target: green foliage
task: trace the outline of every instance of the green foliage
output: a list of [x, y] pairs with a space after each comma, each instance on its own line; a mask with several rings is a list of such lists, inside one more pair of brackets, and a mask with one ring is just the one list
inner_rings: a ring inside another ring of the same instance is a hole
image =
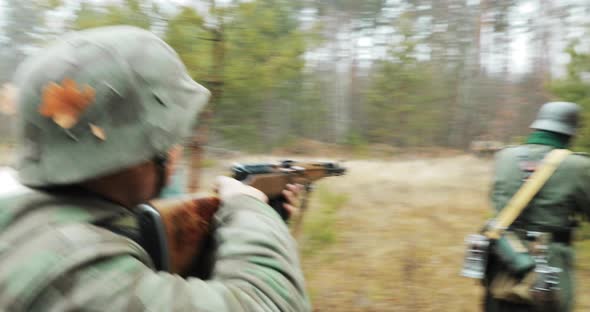
[[525, 141], [526, 143], [527, 136], [514, 136], [508, 141], [508, 145], [519, 145], [524, 143]]
[[366, 94], [366, 105], [368, 121], [368, 137], [371, 142], [379, 142], [399, 146], [435, 145], [441, 129], [444, 129], [442, 122], [442, 108], [440, 104], [440, 99], [448, 95], [445, 88], [441, 88], [435, 77], [435, 68], [428, 63], [418, 61], [414, 56], [416, 44], [408, 34], [403, 44], [392, 48], [389, 60], [381, 61], [377, 66]]
[[[577, 52], [575, 47], [578, 43], [574, 42], [568, 47], [566, 51], [570, 56], [571, 60], [567, 67], [567, 75], [562, 79], [553, 81], [550, 87], [552, 91], [559, 99], [576, 103], [582, 106], [583, 110], [583, 121], [590, 120], [590, 83], [585, 76], [590, 74], [590, 54]], [[579, 132], [575, 141], [575, 149], [590, 152], [590, 128], [587, 124], [587, 122], [583, 122], [583, 127]]]
[[[213, 91], [214, 131], [218, 134], [234, 148], [239, 147], [255, 151], [268, 150], [289, 136], [290, 119], [285, 118], [293, 115], [284, 112], [296, 113], [294, 103], [300, 99], [300, 95], [295, 91], [300, 89], [303, 60], [300, 56], [305, 52], [304, 36], [298, 29], [296, 5], [287, 0], [257, 0], [233, 5], [211, 11], [216, 24], [212, 26], [205, 26], [203, 17], [192, 8], [184, 7], [168, 20], [164, 38], [177, 52], [185, 64], [191, 76]], [[283, 128], [287, 131], [278, 132], [271, 130]]]
[[[291, 111], [296, 96], [291, 92], [298, 88], [304, 63], [302, 57], [305, 50], [304, 36], [298, 29], [298, 24], [293, 6], [288, 0], [259, 0], [238, 4], [227, 11], [231, 17], [224, 26], [224, 35], [226, 48], [224, 62], [224, 85], [223, 96], [215, 107], [216, 127], [230, 143], [256, 150], [267, 149], [280, 140], [281, 133], [273, 132], [277, 124], [289, 123], [285, 118], [285, 112]], [[261, 142], [252, 146], [254, 141]]]
[[339, 194], [333, 193], [324, 188], [319, 188], [314, 194], [318, 199], [317, 206], [310, 207], [310, 211], [304, 221], [303, 226], [304, 239], [303, 252], [307, 257], [314, 253], [322, 250], [336, 241], [336, 219], [338, 210], [346, 204], [348, 200], [348, 196], [344, 194]]
[[590, 240], [590, 224], [587, 222], [581, 222], [579, 227], [576, 229], [575, 234], [576, 241], [579, 241]]
[[38, 7], [42, 8], [49, 9], [55, 9], [60, 7], [64, 5], [64, 1], [62, 0], [37, 0], [31, 2], [35, 3]]
[[201, 164], [201, 168], [213, 168], [219, 166], [218, 162], [216, 159], [210, 158], [206, 158], [202, 160]]
[[368, 19], [374, 19], [381, 10], [387, 4], [387, 0], [366, 0], [362, 1], [354, 0], [317, 0], [313, 2], [321, 14], [328, 14], [329, 11], [334, 10], [338, 10], [357, 17]]
[[361, 135], [356, 131], [350, 131], [346, 137], [344, 144], [354, 147], [360, 147], [367, 146], [368, 144], [367, 140]]
[[352, 150], [353, 155], [357, 158], [364, 158], [368, 156], [369, 152], [369, 148], [370, 146], [368, 141], [357, 131], [350, 131], [346, 137], [344, 144], [350, 147]]
[[[547, 69], [540, 69], [543, 73], [531, 72], [528, 84], [516, 83], [509, 77], [497, 77], [484, 72], [487, 66], [481, 63], [481, 53], [492, 48], [500, 51], [510, 40], [493, 40], [494, 47], [479, 38], [491, 35], [506, 39], [513, 33], [510, 21], [518, 2], [513, 0], [488, 3], [467, 1], [307, 0], [200, 1], [211, 7], [206, 17], [193, 8], [193, 2], [149, 0], [70, 1], [56, 0], [4, 0], [3, 42], [0, 46], [0, 54], [5, 61], [0, 65], [1, 81], [9, 80], [17, 64], [36, 47], [63, 30], [62, 24], [53, 21], [74, 10], [74, 19], [65, 21], [67, 30], [119, 24], [135, 25], [158, 33], [176, 50], [192, 77], [213, 92], [211, 134], [233, 148], [267, 151], [294, 138], [302, 137], [351, 145], [362, 154], [367, 143], [382, 143], [398, 146], [422, 146], [429, 145], [462, 147], [478, 136], [487, 135], [505, 140], [524, 131], [532, 110], [547, 98], [542, 80]], [[568, 51], [572, 58], [567, 77], [552, 84], [551, 88], [560, 98], [580, 103], [590, 109], [588, 85], [581, 76], [590, 70], [590, 55], [575, 52], [573, 43]], [[579, 147], [590, 151], [590, 127], [585, 127], [579, 141]], [[389, 43], [391, 52], [379, 61], [372, 59], [380, 56]], [[60, 7], [60, 14], [46, 14]], [[483, 17], [490, 18], [484, 23], [476, 23]], [[526, 30], [534, 33], [536, 24]], [[173, 4], [185, 3], [186, 7]]]
[[149, 29], [152, 23], [150, 14], [156, 11], [156, 6], [151, 1], [133, 0], [124, 0], [122, 4], [117, 4], [99, 5], [91, 1], [82, 1], [78, 10], [72, 26], [75, 30], [104, 26], [125, 24], [140, 27], [145, 29]]
[[577, 269], [586, 271], [590, 270], [590, 240], [583, 240], [575, 243], [576, 257], [576, 267]]
[[292, 119], [296, 121], [291, 125], [291, 133], [298, 136], [323, 140], [322, 133], [325, 133], [328, 127], [329, 113], [324, 97], [324, 82], [320, 79], [313, 75], [306, 74], [301, 77], [301, 90], [297, 98], [297, 104], [292, 112]]
[[209, 70], [211, 66], [212, 40], [212, 36], [203, 27], [204, 19], [193, 9], [189, 7], [183, 7], [178, 14], [169, 20], [164, 38], [166, 42], [172, 46], [179, 55], [187, 68], [192, 78], [198, 81], [206, 81], [208, 78]]

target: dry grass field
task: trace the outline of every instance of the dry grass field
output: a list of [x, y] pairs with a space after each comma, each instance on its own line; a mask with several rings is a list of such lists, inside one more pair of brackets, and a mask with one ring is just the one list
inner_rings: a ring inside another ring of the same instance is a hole
[[490, 163], [467, 156], [451, 158], [396, 161], [354, 161], [347, 164], [351, 171], [345, 177], [323, 181], [306, 220], [307, 229], [313, 228], [315, 214], [320, 214], [323, 209], [322, 193], [341, 194], [346, 200], [335, 211], [333, 219], [334, 239], [317, 250], [306, 250], [307, 240], [314, 240], [314, 232], [308, 230], [302, 243], [304, 268], [316, 311], [477, 311], [481, 290], [474, 281], [458, 277], [464, 250], [463, 239], [466, 234], [476, 231], [486, 217], [487, 211], [486, 193], [490, 175]]
[[[487, 198], [491, 173], [491, 161], [467, 156], [456, 156], [446, 158], [390, 161], [369, 160], [348, 162], [349, 172], [347, 176], [322, 180], [313, 198], [305, 222], [305, 235], [301, 243], [303, 265], [309, 289], [316, 311], [480, 311], [481, 288], [476, 282], [459, 276], [464, 250], [463, 240], [465, 235], [477, 231], [489, 214]], [[590, 283], [590, 244], [583, 242], [578, 244], [578, 311], [590, 311], [590, 301], [584, 294]]]

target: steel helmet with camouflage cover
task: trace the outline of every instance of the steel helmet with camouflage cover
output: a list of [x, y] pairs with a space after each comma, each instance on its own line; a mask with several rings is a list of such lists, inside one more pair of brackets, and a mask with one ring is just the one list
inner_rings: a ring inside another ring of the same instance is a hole
[[581, 109], [577, 104], [569, 102], [550, 102], [543, 105], [539, 111], [536, 120], [531, 124], [530, 128], [534, 129], [543, 130], [559, 133], [571, 136], [575, 135], [577, 129], [579, 125], [579, 121]]
[[15, 80], [19, 91], [17, 101], [20, 112], [19, 137], [20, 143], [17, 167], [21, 184], [38, 187], [73, 184], [121, 170], [165, 154], [173, 146], [189, 135], [197, 114], [209, 99], [210, 92], [190, 78], [184, 66], [173, 49], [153, 34], [145, 30], [128, 26], [111, 26], [72, 33], [24, 62], [18, 69]]

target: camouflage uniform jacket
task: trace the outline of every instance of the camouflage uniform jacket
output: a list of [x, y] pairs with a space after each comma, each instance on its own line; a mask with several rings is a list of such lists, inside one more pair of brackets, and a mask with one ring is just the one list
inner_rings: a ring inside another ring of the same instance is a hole
[[[554, 173], [513, 224], [510, 229], [557, 233], [565, 233], [571, 235], [575, 225], [571, 220], [578, 215], [590, 215], [590, 158], [585, 155], [577, 154], [572, 154], [563, 161]], [[491, 199], [496, 211], [500, 211], [508, 202], [522, 185], [527, 173], [537, 166], [544, 157], [554, 147], [543, 145], [530, 144], [507, 148], [497, 153], [494, 174], [494, 180], [491, 195]], [[549, 247], [549, 261], [551, 265], [559, 267], [563, 269], [560, 279], [561, 293], [561, 306], [558, 311], [570, 312], [573, 306], [574, 284], [573, 269], [574, 253], [569, 243], [555, 241]], [[488, 297], [486, 304], [486, 311], [530, 311], [528, 307], [498, 302]], [[491, 263], [491, 274], [503, 269], [499, 263]]]
[[216, 215], [216, 230], [214, 234], [214, 267], [210, 279], [204, 280], [190, 277], [185, 280], [179, 276], [152, 270], [150, 259], [140, 246], [126, 238], [94, 225], [114, 217], [130, 214], [126, 209], [103, 200], [86, 196], [60, 195], [32, 191], [0, 199], [0, 311], [275, 311], [310, 311], [295, 244], [281, 218], [266, 205], [253, 198], [245, 196], [235, 197], [224, 204]]

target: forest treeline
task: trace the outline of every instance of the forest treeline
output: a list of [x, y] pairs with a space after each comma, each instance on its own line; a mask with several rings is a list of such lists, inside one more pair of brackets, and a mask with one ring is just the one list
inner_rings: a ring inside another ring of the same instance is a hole
[[[209, 127], [209, 143], [219, 146], [264, 151], [304, 138], [333, 143], [360, 145], [376, 143], [402, 147], [432, 146], [466, 148], [473, 140], [493, 140], [508, 143], [524, 135], [538, 107], [547, 100], [560, 99], [578, 102], [590, 111], [590, 60], [586, 19], [590, 6], [582, 1], [532, 0], [319, 0], [180, 1], [132, 0], [108, 1], [38, 0], [34, 1], [4, 0], [1, 46], [0, 80], [9, 82], [16, 66], [29, 53], [43, 53], [42, 47], [63, 32], [105, 25], [127, 24], [150, 29], [176, 49], [194, 79], [211, 89], [213, 96], [205, 122]], [[577, 144], [590, 150], [590, 127], [586, 127]]]

